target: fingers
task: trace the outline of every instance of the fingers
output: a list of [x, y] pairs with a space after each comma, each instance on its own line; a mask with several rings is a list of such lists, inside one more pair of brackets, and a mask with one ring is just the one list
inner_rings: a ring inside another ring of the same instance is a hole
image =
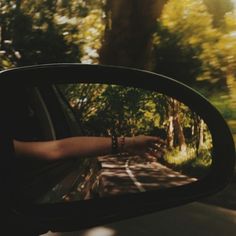
[[151, 136], [146, 136], [146, 138], [149, 140], [147, 141], [151, 143], [155, 143], [159, 144], [166, 145], [166, 141], [165, 141], [159, 137]]
[[158, 137], [155, 137], [156, 140], [154, 142], [158, 144], [165, 145], [166, 145], [166, 141], [165, 141], [162, 139]]
[[151, 147], [158, 150], [166, 150], [167, 146], [167, 145], [166, 141], [162, 140], [163, 139], [158, 138], [158, 141], [154, 141], [150, 142], [149, 146], [150, 144], [150, 148]]
[[158, 157], [163, 156], [166, 151], [166, 146], [167, 148], [166, 141], [158, 137], [141, 135], [139, 136], [134, 137], [135, 140], [132, 144], [130, 152], [139, 154], [147, 153], [151, 155], [156, 156]]
[[150, 155], [151, 155], [159, 157], [163, 156], [165, 154], [165, 150], [160, 148], [156, 148], [155, 146], [155, 148], [151, 147], [149, 147], [146, 152]]
[[155, 149], [152, 149], [148, 151], [149, 154], [154, 156], [157, 157], [163, 157], [165, 153], [165, 150], [157, 149], [159, 150]]
[[155, 157], [158, 158], [162, 158], [164, 154], [165, 153], [161, 152], [157, 151], [158, 152], [153, 152], [149, 153], [150, 155]]
[[160, 141], [162, 142], [151, 142], [148, 146], [148, 153], [150, 153], [152, 155], [159, 157], [163, 156], [166, 151], [166, 146], [167, 148], [166, 142], [163, 140]]

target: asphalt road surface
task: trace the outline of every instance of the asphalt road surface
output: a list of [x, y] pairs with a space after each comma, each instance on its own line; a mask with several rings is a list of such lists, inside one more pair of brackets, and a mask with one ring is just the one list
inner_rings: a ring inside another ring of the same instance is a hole
[[219, 236], [233, 236], [236, 232], [236, 211], [214, 206], [198, 203], [190, 204], [175, 208], [166, 210], [152, 214], [145, 215], [141, 217], [133, 218], [126, 220], [113, 223], [108, 225], [92, 228], [87, 230], [68, 233], [53, 233], [49, 232], [42, 236], [159, 236], [190, 236], [212, 236], [210, 235]]
[[[53, 233], [49, 232], [41, 236], [160, 236], [227, 236], [231, 236], [236, 235], [236, 174], [233, 183], [229, 184], [227, 188], [219, 193], [209, 197], [206, 201], [217, 205], [211, 205], [200, 203], [193, 203], [170, 209], [126, 220], [81, 231], [62, 233]], [[235, 141], [236, 139], [236, 135], [234, 135]]]
[[[229, 199], [235, 202], [235, 198], [231, 199], [236, 191], [228, 190], [227, 189], [216, 195], [215, 203], [217, 204], [219, 200], [222, 204], [222, 207], [197, 202], [162, 211], [109, 224], [81, 231], [69, 232], [54, 232], [56, 233], [49, 232], [41, 236], [159, 236], [200, 236], [227, 236], [235, 235], [236, 231], [236, 205], [229, 202], [227, 208], [223, 207], [224, 205], [222, 199]], [[157, 163], [144, 164], [140, 159], [130, 158], [129, 159], [124, 158], [119, 159], [118, 164], [114, 165], [114, 161], [112, 157], [101, 160], [103, 169], [102, 174], [105, 187], [102, 194], [106, 195], [109, 188], [114, 194], [121, 193], [128, 190], [128, 185], [132, 184], [131, 191], [136, 191], [151, 190], [152, 188], [167, 187], [184, 184], [188, 182], [196, 181], [195, 179], [181, 174]], [[116, 176], [126, 181], [116, 182]], [[235, 189], [236, 185], [232, 184], [228, 186]], [[148, 177], [144, 175], [149, 172]], [[120, 187], [116, 186], [118, 182]], [[150, 172], [152, 176], [150, 179]], [[161, 180], [161, 176], [164, 178]], [[124, 183], [128, 183], [126, 186]], [[209, 202], [215, 202], [211, 200]], [[165, 179], [163, 174], [165, 174]]]
[[113, 156], [105, 156], [99, 158], [101, 165], [102, 169], [100, 174], [99, 183], [99, 187], [98, 191], [100, 196], [107, 196], [119, 194], [130, 193], [142, 192], [164, 188], [168, 188], [176, 186], [184, 185], [192, 182], [197, 181], [197, 179], [185, 175], [171, 169], [157, 162], [150, 162], [139, 156], [125, 156], [121, 157]]

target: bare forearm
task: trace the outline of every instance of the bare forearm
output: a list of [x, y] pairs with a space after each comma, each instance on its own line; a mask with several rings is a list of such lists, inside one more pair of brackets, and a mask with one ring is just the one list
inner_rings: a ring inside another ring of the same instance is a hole
[[[104, 155], [112, 153], [112, 137], [70, 137], [59, 140], [45, 141], [29, 142], [25, 142], [14, 140], [14, 144], [16, 155], [19, 156], [49, 160], [54, 160], [73, 157], [88, 157], [95, 156]], [[157, 149], [161, 150], [161, 147], [155, 147], [158, 143], [161, 145], [165, 144], [161, 139], [157, 137], [145, 136], [138, 136], [134, 137], [127, 137], [123, 140], [120, 136], [117, 141], [117, 145], [116, 152], [124, 152], [140, 154], [147, 152], [149, 148], [153, 149]]]
[[26, 142], [18, 141], [14, 140], [15, 151], [18, 156], [25, 156], [31, 158], [35, 158], [49, 160], [53, 160], [66, 158], [73, 157], [89, 157], [103, 155], [110, 154], [112, 150], [111, 137], [71, 137], [58, 140], [48, 141]]
[[62, 157], [67, 157], [65, 156], [72, 157], [87, 157], [94, 156], [103, 155], [111, 153], [112, 150], [111, 139], [110, 137], [72, 137], [70, 138], [63, 139], [58, 141], [57, 140], [60, 151]]

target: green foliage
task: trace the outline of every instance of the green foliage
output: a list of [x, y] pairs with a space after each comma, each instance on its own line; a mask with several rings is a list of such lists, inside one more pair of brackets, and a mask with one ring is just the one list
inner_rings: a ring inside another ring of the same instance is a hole
[[[222, 99], [222, 105], [215, 98], [211, 99], [228, 119], [234, 119], [235, 102], [236, 52], [236, 12], [229, 1], [221, 0], [169, 0], [166, 4], [161, 17], [157, 20], [156, 31], [153, 37], [153, 61], [147, 64], [153, 64], [153, 70], [189, 84], [201, 83], [208, 95], [214, 90], [221, 90], [225, 88], [227, 99]], [[105, 22], [105, 18], [111, 19], [105, 9], [109, 8], [105, 0], [40, 0], [36, 1], [30, 0], [20, 1], [2, 0], [0, 6], [0, 69], [5, 69], [17, 66], [33, 64], [57, 62], [68, 62], [99, 63], [99, 51], [102, 44], [106, 44], [104, 36], [107, 27], [120, 27], [109, 22]], [[83, 118], [84, 122], [100, 117], [102, 123], [102, 114], [107, 114], [108, 118], [111, 110], [109, 103], [113, 104], [113, 108], [123, 109], [123, 113], [118, 115], [114, 114], [117, 120], [122, 121], [121, 116], [134, 120], [131, 116], [136, 116], [136, 123], [130, 122], [130, 127], [136, 127], [143, 132], [148, 132], [158, 126], [166, 129], [168, 114], [168, 100], [164, 97], [157, 97], [150, 100], [147, 95], [138, 94], [134, 91], [127, 91], [124, 95], [106, 90], [107, 95], [101, 97], [106, 100], [99, 102], [103, 105], [97, 112], [96, 117], [91, 114], [88, 119]], [[191, 114], [181, 107], [180, 118], [185, 127], [193, 125], [189, 123], [190, 116], [181, 116], [181, 114]], [[119, 98], [124, 96], [127, 107], [112, 100], [108, 100], [113, 96]], [[126, 60], [123, 46], [128, 50], [131, 44], [129, 40], [128, 45], [120, 45], [121, 49], [118, 54], [123, 56], [122, 61]], [[137, 53], [138, 57], [145, 58], [149, 52], [144, 53], [141, 49]], [[140, 102], [136, 104], [129, 104], [131, 95]], [[135, 30], [139, 27], [133, 23], [126, 26]], [[136, 128], [130, 128], [129, 133], [137, 133]], [[159, 115], [153, 116], [155, 110], [160, 110]], [[113, 9], [113, 15], [119, 11], [118, 3], [117, 9]], [[137, 24], [144, 23], [138, 16]], [[129, 10], [131, 13], [133, 4], [129, 4]], [[132, 106], [133, 113], [127, 108], [128, 106]], [[137, 41], [142, 39], [134, 38], [135, 46]], [[146, 16], [145, 8], [141, 14]], [[117, 44], [121, 36], [117, 35]], [[151, 19], [145, 18], [150, 23]], [[127, 32], [132, 32], [128, 28]], [[143, 100], [146, 104], [141, 104]]]
[[215, 28], [213, 22], [212, 16], [202, 1], [183, 0], [185, 1], [170, 0], [165, 7], [161, 18], [157, 22], [157, 30], [153, 37], [154, 49], [154, 57], [155, 65], [154, 70], [172, 77], [185, 83], [192, 84], [196, 81], [208, 80], [213, 85], [217, 83], [221, 86], [226, 86], [228, 77], [235, 76], [236, 67], [235, 64], [235, 52], [236, 48], [235, 39], [235, 12], [227, 12], [222, 18], [222, 23], [220, 28]]
[[[171, 98], [159, 93], [131, 87], [126, 87], [114, 85], [92, 84], [72, 84], [68, 85], [58, 86], [73, 111], [80, 126], [85, 135], [106, 136], [114, 132], [118, 135], [132, 136], [142, 134], [159, 136], [166, 140], [170, 124], [169, 122], [170, 116], [178, 116], [178, 121], [179, 125], [183, 130], [186, 143], [197, 150], [203, 147], [203, 144], [198, 144], [199, 142], [200, 135], [197, 131], [199, 123], [201, 119], [187, 107], [183, 104]], [[204, 136], [204, 146], [209, 142], [211, 142], [211, 138], [208, 134], [208, 130], [205, 123], [202, 130]], [[180, 130], [176, 129], [175, 132], [175, 136], [178, 137]], [[180, 144], [175, 139], [175, 147], [179, 147]], [[173, 109], [178, 109], [174, 111]]]
[[158, 100], [161, 96], [154, 95], [151, 100], [152, 93], [147, 93], [140, 89], [110, 85], [94, 85], [82, 84], [80, 85], [69, 85], [63, 92], [67, 99], [74, 109], [77, 119], [80, 121], [84, 131], [88, 135], [108, 135], [114, 131], [118, 134], [130, 135], [129, 136], [146, 133], [156, 127], [160, 126], [160, 115], [156, 112]]
[[212, 145], [208, 146], [206, 146], [202, 148], [196, 153], [196, 149], [192, 147], [189, 147], [183, 152], [176, 148], [172, 150], [167, 151], [164, 157], [163, 163], [171, 168], [181, 172], [190, 176], [199, 177], [203, 178], [202, 177], [206, 174], [208, 173], [211, 168], [212, 164]]
[[[35, 2], [35, 1], [28, 0], [26, 1], [17, 1], [15, 4], [10, 1], [4, 1], [1, 6], [1, 18], [2, 40], [1, 49], [11, 58], [11, 62], [6, 67], [44, 63], [61, 62], [65, 62], [77, 60], [79, 55], [78, 47], [76, 48], [72, 42], [67, 41], [63, 35], [62, 30], [55, 21], [56, 7], [57, 5], [55, 0], [39, 1]], [[10, 45], [6, 46], [6, 42], [11, 42]]]
[[80, 21], [80, 32], [77, 37], [77, 40], [81, 46], [80, 46], [82, 53], [83, 57], [82, 55], [81, 61], [84, 63], [93, 64], [97, 64], [99, 61], [99, 52], [98, 52], [101, 47], [102, 42], [102, 38], [105, 30], [105, 24], [103, 20], [103, 11], [100, 9], [94, 9], [89, 12], [89, 14]]
[[224, 17], [225, 13], [229, 12], [233, 10], [233, 4], [232, 0], [203, 0], [203, 1], [207, 7], [209, 13], [212, 14], [213, 18], [213, 23], [215, 27], [220, 26]]
[[102, 36], [104, 31], [103, 14], [104, 0], [99, 0], [93, 1], [87, 0], [71, 1], [43, 0], [35, 1], [31, 0], [21, 1], [16, 1], [2, 0], [0, 6], [0, 68], [4, 69], [16, 66], [36, 64], [62, 62], [71, 62], [98, 63], [98, 51], [101, 46]]
[[213, 105], [217, 107], [225, 119], [230, 120], [235, 120], [236, 118], [236, 106], [234, 97], [232, 98], [229, 94], [225, 93], [226, 92], [220, 93], [219, 92], [215, 95], [209, 96], [210, 101], [214, 104]]
[[194, 159], [195, 159], [196, 155], [196, 153], [194, 149], [192, 148], [187, 148], [187, 150], [183, 152], [181, 151], [177, 148], [167, 151], [167, 152], [164, 156], [164, 160], [169, 164], [175, 166], [181, 166], [186, 164], [187, 163], [188, 163]]
[[210, 148], [201, 148], [198, 153], [198, 155], [194, 162], [191, 163], [192, 167], [196, 167], [199, 168], [199, 167], [206, 168], [210, 168], [212, 164], [212, 153]]
[[[92, 135], [96, 133], [102, 134], [103, 132], [98, 128], [105, 127], [103, 123], [104, 119], [100, 119], [100, 114], [106, 107], [105, 98], [102, 96], [108, 85], [96, 84], [66, 84], [64, 85], [58, 85], [58, 87], [66, 101], [71, 108], [77, 120], [82, 132], [87, 135]], [[93, 117], [98, 117], [99, 121], [95, 121]]]
[[160, 73], [176, 79], [180, 81], [189, 83], [194, 81], [196, 77], [200, 74], [201, 70], [201, 62], [198, 58], [193, 56], [198, 49], [191, 46], [187, 47], [180, 45], [181, 39], [176, 35], [174, 35], [162, 26], [160, 21], [158, 23], [158, 30], [157, 28], [158, 33], [154, 35], [154, 39], [157, 44], [155, 44], [153, 52], [155, 56], [154, 61], [155, 59], [155, 66], [154, 70]]
[[[202, 71], [203, 60], [202, 62], [199, 57], [202, 52], [202, 44], [206, 42], [214, 41], [214, 31], [211, 26], [211, 18], [201, 1], [190, 1], [192, 0], [178, 1], [172, 0], [166, 5], [160, 21], [158, 21], [158, 25], [157, 32], [154, 36], [155, 53], [157, 62], [156, 61], [157, 66], [156, 70], [161, 73], [167, 74], [174, 78], [187, 83], [192, 82], [197, 78]], [[163, 70], [163, 65], [165, 65]]]

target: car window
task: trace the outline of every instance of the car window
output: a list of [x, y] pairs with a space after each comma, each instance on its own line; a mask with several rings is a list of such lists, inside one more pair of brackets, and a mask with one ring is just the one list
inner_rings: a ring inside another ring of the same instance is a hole
[[[81, 133], [79, 126], [71, 109], [68, 105], [67, 102], [56, 86], [40, 86], [36, 88], [29, 88], [25, 90], [21, 90], [19, 96], [17, 113], [19, 118], [15, 124], [14, 135], [15, 139], [26, 141], [38, 141], [53, 140], [82, 134]], [[72, 193], [80, 185], [86, 181], [91, 185], [91, 181], [94, 181], [94, 176], [90, 177], [90, 171], [91, 165], [98, 167], [97, 165], [97, 161], [93, 159], [77, 158], [73, 159], [59, 160], [51, 162], [22, 157], [17, 160], [17, 163], [16, 173], [17, 177], [16, 183], [19, 187], [17, 191], [17, 195], [20, 195], [28, 201], [47, 202], [63, 201], [65, 194]], [[81, 198], [87, 191], [81, 190], [74, 198]], [[91, 180], [87, 181], [89, 177]]]
[[65, 97], [64, 95], [59, 88], [55, 85], [54, 86], [53, 84], [52, 89], [57, 99], [60, 106], [65, 117], [66, 123], [68, 124], [70, 133], [73, 137], [75, 135], [79, 135], [83, 134], [83, 133], [80, 126], [79, 127], [79, 122], [77, 121], [73, 112], [73, 111], [69, 105], [68, 101]]
[[[68, 126], [55, 94], [51, 93], [51, 98], [45, 97], [43, 92], [47, 93], [48, 91], [43, 91], [43, 89], [38, 87], [31, 87], [27, 88], [14, 88], [12, 92], [14, 92], [14, 96], [18, 100], [10, 103], [12, 107], [12, 112], [11, 116], [12, 120], [12, 130], [14, 139], [22, 141], [45, 141], [58, 139], [70, 135]], [[75, 165], [76, 160], [60, 160], [52, 162], [21, 156], [15, 159], [15, 166], [14, 166], [16, 178], [15, 179], [15, 186], [11, 186], [16, 190], [16, 196], [22, 197], [30, 201], [39, 197], [49, 191], [50, 198], [54, 194], [53, 187], [57, 185], [71, 170]]]
[[15, 139], [23, 141], [31, 141], [48, 140], [55, 139], [55, 133], [53, 125], [47, 109], [43, 100], [37, 88], [31, 88], [33, 89], [28, 89], [22, 90], [22, 88], [19, 92], [18, 100], [15, 106], [19, 106], [18, 107], [13, 115], [15, 115], [16, 119], [14, 119], [13, 130], [13, 135]]
[[79, 128], [77, 123], [74, 119], [74, 117], [69, 108], [69, 107], [58, 92], [55, 86], [39, 86], [38, 89], [46, 107], [54, 127], [56, 140], [57, 139], [59, 139], [67, 137], [74, 135], [79, 135], [80, 133]]

